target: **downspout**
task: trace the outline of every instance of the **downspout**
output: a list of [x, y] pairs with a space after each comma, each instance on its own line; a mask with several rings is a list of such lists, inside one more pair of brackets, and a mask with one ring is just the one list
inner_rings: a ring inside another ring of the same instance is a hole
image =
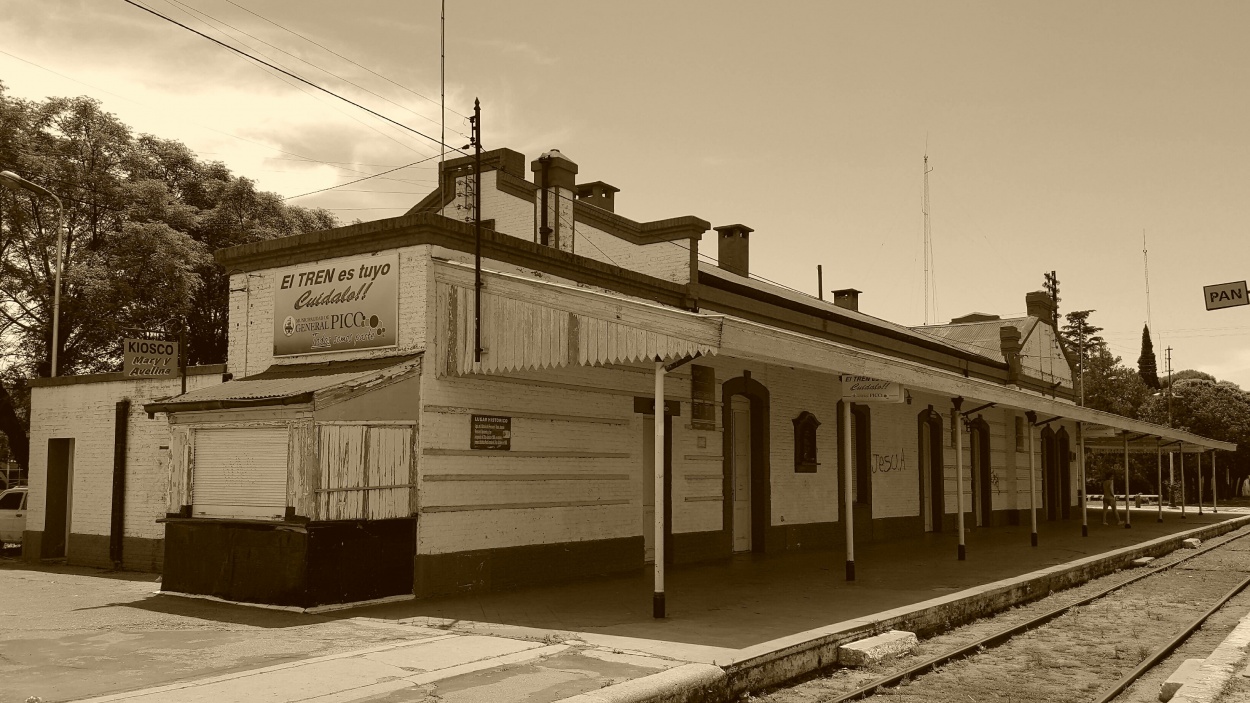
[[550, 235], [552, 231], [549, 225], [549, 204], [548, 200], [549, 184], [549, 172], [550, 156], [544, 155], [539, 158], [541, 166], [540, 172], [542, 179], [542, 186], [540, 200], [540, 244], [544, 246], [551, 246]]
[[115, 425], [110, 536], [109, 554], [115, 570], [122, 568], [125, 506], [124, 502], [129, 408], [131, 403], [127, 398], [117, 402], [115, 408]]

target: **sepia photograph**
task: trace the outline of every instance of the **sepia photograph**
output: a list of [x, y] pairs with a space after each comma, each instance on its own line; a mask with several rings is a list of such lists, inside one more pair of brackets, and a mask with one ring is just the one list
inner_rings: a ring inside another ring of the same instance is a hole
[[0, 0], [0, 703], [1250, 703], [1250, 435], [1250, 4], [1229, 0], [935, 0], [620, 0], [616, 2], [440, 0]]

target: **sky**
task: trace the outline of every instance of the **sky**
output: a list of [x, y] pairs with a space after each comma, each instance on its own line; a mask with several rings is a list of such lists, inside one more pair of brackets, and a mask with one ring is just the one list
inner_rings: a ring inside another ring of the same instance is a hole
[[[482, 100], [484, 148], [510, 147], [532, 158], [555, 147], [579, 165], [579, 181], [603, 180], [619, 188], [615, 211], [639, 222], [683, 215], [752, 227], [751, 272], [814, 295], [819, 263], [828, 289], [857, 287], [863, 312], [911, 326], [926, 322], [922, 200], [924, 156], [928, 154], [935, 323], [974, 311], [1023, 315], [1025, 298], [1052, 269], [1060, 281], [1060, 312], [1089, 308], [1114, 352], [1135, 365], [1149, 317], [1161, 371], [1170, 345], [1174, 369], [1197, 368], [1250, 389], [1250, 306], [1206, 312], [1202, 286], [1250, 278], [1250, 42], [1250, 4], [1239, 2], [658, 2], [446, 1], [446, 144], [464, 147], [474, 98]], [[122, 0], [0, 0], [0, 79], [15, 98], [89, 94], [138, 131], [173, 138], [298, 204], [329, 208], [345, 222], [398, 216], [434, 187], [440, 128], [440, 3], [436, 0], [135, 0], [158, 12], [260, 56], [409, 127], [408, 131], [262, 67]], [[423, 164], [341, 188], [297, 196], [431, 157]], [[701, 251], [715, 258], [715, 237], [707, 236]]]

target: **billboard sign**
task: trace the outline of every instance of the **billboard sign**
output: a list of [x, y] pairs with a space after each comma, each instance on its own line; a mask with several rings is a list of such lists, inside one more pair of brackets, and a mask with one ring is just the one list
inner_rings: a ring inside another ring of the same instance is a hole
[[841, 375], [842, 398], [849, 401], [864, 402], [902, 403], [904, 399], [904, 393], [901, 384], [865, 376]]
[[1243, 281], [1204, 286], [1204, 295], [1207, 311], [1250, 304], [1250, 299], [1247, 298], [1247, 282]]
[[122, 341], [123, 347], [123, 373], [126, 377], [147, 378], [171, 378], [179, 375], [178, 342], [125, 337]]
[[308, 267], [280, 270], [277, 274], [278, 287], [274, 300], [273, 356], [284, 356], [393, 347], [397, 345], [398, 317], [398, 253], [387, 255], [371, 256]]

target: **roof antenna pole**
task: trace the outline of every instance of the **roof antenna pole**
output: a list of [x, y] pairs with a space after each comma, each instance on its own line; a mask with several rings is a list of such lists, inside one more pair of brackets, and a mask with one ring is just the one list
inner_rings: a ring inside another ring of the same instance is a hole
[[932, 169], [928, 166], [927, 145], [927, 138], [924, 158], [923, 175], [923, 201], [922, 205], [923, 221], [923, 241], [925, 301], [924, 320], [925, 325], [931, 324], [930, 310], [931, 278], [931, 240], [930, 217], [929, 174]]
[[820, 300], [824, 300], [823, 295], [823, 274], [822, 265], [818, 264], [817, 267], [818, 289], [818, 297]]

